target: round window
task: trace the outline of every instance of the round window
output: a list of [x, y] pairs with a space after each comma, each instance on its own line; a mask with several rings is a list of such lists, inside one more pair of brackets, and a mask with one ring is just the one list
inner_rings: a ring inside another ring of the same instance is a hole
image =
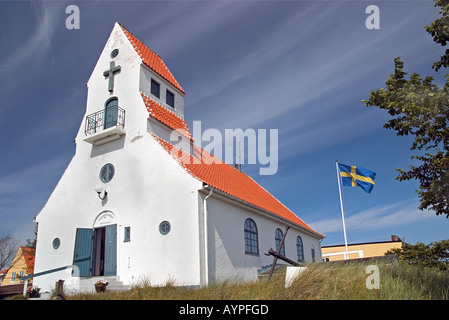
[[161, 222], [159, 226], [159, 230], [162, 235], [165, 235], [169, 233], [171, 229], [171, 226], [169, 222], [168, 221], [164, 221], [162, 222]]
[[113, 177], [115, 172], [114, 166], [112, 164], [108, 163], [109, 164], [104, 165], [100, 171], [100, 178], [102, 182], [106, 183], [110, 181]]
[[118, 49], [114, 49], [111, 53], [110, 55], [112, 57], [110, 58], [114, 58], [118, 56], [119, 50]]
[[54, 249], [58, 249], [60, 245], [60, 239], [58, 238], [56, 238], [54, 239], [52, 244]]

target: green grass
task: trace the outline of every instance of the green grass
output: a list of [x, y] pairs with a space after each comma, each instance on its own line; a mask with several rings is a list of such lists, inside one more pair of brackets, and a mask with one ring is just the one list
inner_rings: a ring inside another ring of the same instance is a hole
[[364, 300], [404, 300], [449, 299], [449, 273], [400, 263], [392, 264], [378, 264], [380, 289], [367, 289], [366, 284], [367, 278], [371, 275], [366, 273], [366, 268], [370, 263], [358, 263], [338, 264], [321, 263], [308, 265], [308, 269], [301, 274], [289, 288], [285, 288], [284, 284], [285, 274], [280, 273], [273, 276], [270, 281], [264, 280], [246, 283], [229, 281], [215, 284], [199, 289], [187, 289], [168, 283], [162, 287], [152, 287], [149, 282], [143, 282], [132, 287], [130, 291], [66, 295], [66, 299], [83, 300], [221, 300], [290, 300], [294, 299], [309, 300], [349, 300], [353, 299]]

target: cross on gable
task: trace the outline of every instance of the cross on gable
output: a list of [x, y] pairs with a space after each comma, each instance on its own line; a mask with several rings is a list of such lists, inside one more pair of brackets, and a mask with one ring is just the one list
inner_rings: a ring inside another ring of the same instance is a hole
[[113, 61], [111, 61], [109, 70], [104, 71], [103, 75], [106, 77], [109, 77], [108, 91], [112, 92], [113, 91], [114, 83], [114, 74], [119, 71], [121, 70], [121, 68], [118, 64], [118, 66], [115, 66], [115, 62]]

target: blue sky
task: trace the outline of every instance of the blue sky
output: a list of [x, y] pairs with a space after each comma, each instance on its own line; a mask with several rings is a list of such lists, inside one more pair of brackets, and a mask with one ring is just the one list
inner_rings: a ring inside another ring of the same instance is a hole
[[[448, 238], [448, 220], [431, 212], [418, 211], [417, 181], [397, 182], [395, 168], [406, 168], [410, 163], [412, 137], [397, 137], [394, 132], [382, 128], [389, 115], [375, 107], [366, 108], [361, 101], [368, 98], [370, 91], [385, 86], [385, 82], [394, 69], [394, 57], [402, 57], [407, 72], [434, 76], [439, 84], [445, 72], [435, 73], [431, 68], [432, 63], [438, 60], [444, 49], [433, 42], [423, 27], [439, 16], [431, 1], [93, 1], [0, 1], [0, 62], [1, 130], [0, 141], [3, 151], [0, 158], [0, 236], [11, 234], [22, 240], [33, 237], [33, 219], [41, 210], [75, 152], [74, 139], [84, 114], [87, 92], [86, 84], [115, 22], [119, 22], [162, 57], [187, 94], [185, 100], [185, 117], [188, 124], [201, 119], [203, 129], [279, 129], [279, 169], [275, 175], [259, 176], [258, 165], [244, 165], [242, 170], [251, 176], [304, 220], [326, 236], [322, 246], [344, 243], [335, 162], [364, 167], [377, 173], [373, 192], [369, 195], [359, 188], [343, 187], [343, 193], [348, 243], [390, 240], [392, 233], [410, 243], [438, 241]], [[380, 8], [380, 30], [370, 30], [365, 27], [366, 7], [373, 4]], [[80, 8], [80, 30], [66, 29], [66, 7], [73, 4]]]

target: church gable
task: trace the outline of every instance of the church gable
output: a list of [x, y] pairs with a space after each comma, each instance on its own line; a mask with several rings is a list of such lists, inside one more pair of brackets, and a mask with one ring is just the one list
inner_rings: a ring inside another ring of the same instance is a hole
[[185, 92], [167, 67], [162, 59], [155, 53], [124, 27], [121, 24], [120, 26], [130, 42], [136, 51], [139, 55], [145, 65], [146, 65], [166, 80], [182, 93], [185, 94]]
[[[134, 133], [129, 134], [129, 129], [138, 132], [143, 129], [141, 120], [146, 110], [149, 121], [147, 127], [148, 131], [156, 134], [168, 141], [172, 130], [176, 130], [186, 141], [187, 148], [192, 138], [190, 132], [183, 119], [184, 108], [183, 101], [185, 92], [181, 87], [160, 57], [151, 50], [120, 24], [116, 23], [90, 78], [88, 84], [89, 92], [83, 131], [79, 133], [79, 137], [86, 142], [93, 145], [102, 145], [119, 139], [124, 136], [134, 137]], [[142, 110], [142, 101], [145, 108]]]

